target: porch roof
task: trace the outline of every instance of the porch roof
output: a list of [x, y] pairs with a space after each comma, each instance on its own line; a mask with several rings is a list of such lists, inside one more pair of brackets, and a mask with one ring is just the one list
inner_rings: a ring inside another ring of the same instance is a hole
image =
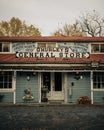
[[82, 63], [97, 62], [104, 62], [104, 54], [90, 54], [90, 57], [88, 58], [16, 58], [16, 55], [14, 54], [0, 54], [0, 64], [2, 63], [6, 64], [7, 62], [7, 64], [11, 63], [16, 64], [21, 64], [21, 63], [25, 64], [23, 63], [28, 64], [32, 64], [30, 63], [39, 64], [37, 63], [41, 64], [40, 63], [50, 64], [54, 63], [52, 64], [62, 63], [60, 64], [75, 63]]
[[[65, 59], [59, 58], [16, 58], [15, 54], [0, 54], [0, 69], [3, 70], [15, 70], [24, 71], [22, 70], [26, 71], [30, 70], [32, 71], [36, 70], [34, 71], [65, 71], [63, 72], [67, 71], [80, 70], [98, 70], [103, 71], [104, 69], [104, 54], [92, 54], [91, 53], [90, 58], [69, 58]], [[94, 63], [96, 64], [93, 64]]]

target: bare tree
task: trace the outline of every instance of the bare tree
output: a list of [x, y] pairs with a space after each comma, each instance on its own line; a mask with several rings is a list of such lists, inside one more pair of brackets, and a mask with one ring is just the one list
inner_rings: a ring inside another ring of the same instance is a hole
[[82, 31], [83, 33], [84, 31], [87, 35], [88, 36], [93, 36], [91, 37], [99, 36], [97, 37], [104, 36], [104, 17], [102, 17], [98, 14], [100, 13], [97, 13], [94, 9], [92, 13], [87, 13], [84, 15], [82, 15], [78, 21], [79, 24]]
[[87, 35], [83, 32], [81, 32], [81, 30], [77, 22], [73, 23], [75, 24], [69, 25], [71, 24], [66, 24], [61, 28], [60, 28], [53, 33], [52, 35], [57, 36], [83, 36]]
[[24, 21], [23, 23], [20, 19], [16, 18], [13, 17], [9, 22], [5, 21], [2, 21], [0, 24], [0, 36], [41, 36], [41, 33], [38, 28], [37, 28], [32, 25], [26, 25]]

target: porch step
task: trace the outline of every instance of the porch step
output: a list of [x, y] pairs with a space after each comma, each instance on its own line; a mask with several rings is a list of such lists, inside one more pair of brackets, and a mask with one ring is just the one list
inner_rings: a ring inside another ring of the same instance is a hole
[[58, 105], [63, 103], [63, 100], [51, 100], [50, 99], [49, 104]]

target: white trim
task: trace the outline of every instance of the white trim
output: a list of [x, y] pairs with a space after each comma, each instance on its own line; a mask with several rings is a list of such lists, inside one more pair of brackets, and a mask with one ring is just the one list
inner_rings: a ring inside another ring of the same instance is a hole
[[[18, 65], [22, 67], [22, 66], [35, 67], [33, 66], [38, 67], [36, 66], [41, 67], [41, 66], [44, 67], [42, 66], [47, 67], [70, 67], [74, 66], [72, 67], [78, 66], [82, 66], [86, 67], [86, 63], [69, 63], [63, 64], [65, 63], [61, 64], [62, 63], [59, 64], [55, 63], [57, 64], [52, 63], [48, 64], [42, 63], [36, 64], [38, 63], [33, 64], [35, 63], [28, 64], [24, 63], [23, 64], [19, 63], [17, 64], [9, 64], [9, 66], [18, 67]], [[0, 66], [4, 65], [2, 66], [8, 66], [8, 64], [3, 64], [1, 65]], [[88, 62], [88, 64], [89, 64], [89, 63]]]
[[[37, 70], [33, 69], [35, 70], [31, 69], [30, 70], [22, 69], [8, 69], [6, 70], [0, 69], [0, 71], [14, 71], [19, 72], [17, 71], [22, 72], [20, 71], [25, 72], [92, 72], [90, 71], [97, 72], [104, 72], [104, 70], [78, 70], [77, 69], [75, 70], [70, 69], [72, 70], [63, 70], [65, 69], [55, 70], [56, 69], [52, 70], [54, 69], [50, 70], [44, 70], [46, 69], [42, 70]], [[58, 67], [58, 66], [57, 65], [57, 67]]]
[[14, 54], [12, 52], [12, 42], [10, 42], [10, 53]]
[[[55, 76], [54, 72], [51, 72], [51, 92], [56, 91], [55, 90], [55, 81], [54, 74]], [[52, 94], [53, 93], [51, 93], [51, 94]]]
[[39, 98], [39, 103], [41, 103], [41, 72], [39, 72], [38, 75], [38, 80], [39, 88], [38, 86], [39, 91], [38, 89], [39, 92], [39, 96], [38, 94]]
[[67, 91], [68, 91], [67, 78], [67, 73], [64, 73], [64, 86], [65, 84], [64, 88], [65, 92], [64, 93], [64, 100], [66, 104], [68, 101]]
[[[93, 88], [93, 71], [91, 71], [90, 76], [91, 89], [91, 91]], [[93, 105], [93, 91], [92, 91], [91, 92], [91, 97], [92, 103]]]
[[13, 104], [16, 104], [16, 91], [14, 91], [13, 94]]
[[104, 91], [104, 89], [98, 88], [100, 89], [91, 89], [91, 91], [98, 91], [99, 92]]
[[0, 92], [14, 92], [14, 89], [0, 89]]
[[13, 104], [16, 104], [16, 71], [14, 71], [13, 78], [13, 90], [14, 88], [13, 97]]

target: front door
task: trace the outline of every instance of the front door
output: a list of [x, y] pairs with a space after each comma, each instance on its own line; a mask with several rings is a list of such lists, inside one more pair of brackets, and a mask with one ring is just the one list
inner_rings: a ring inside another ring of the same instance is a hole
[[52, 101], [50, 100], [64, 100], [64, 89], [63, 85], [64, 87], [63, 83], [64, 77], [62, 72], [46, 72], [42, 73], [42, 87], [47, 87], [48, 89], [48, 91], [46, 95], [48, 99], [48, 100]]

